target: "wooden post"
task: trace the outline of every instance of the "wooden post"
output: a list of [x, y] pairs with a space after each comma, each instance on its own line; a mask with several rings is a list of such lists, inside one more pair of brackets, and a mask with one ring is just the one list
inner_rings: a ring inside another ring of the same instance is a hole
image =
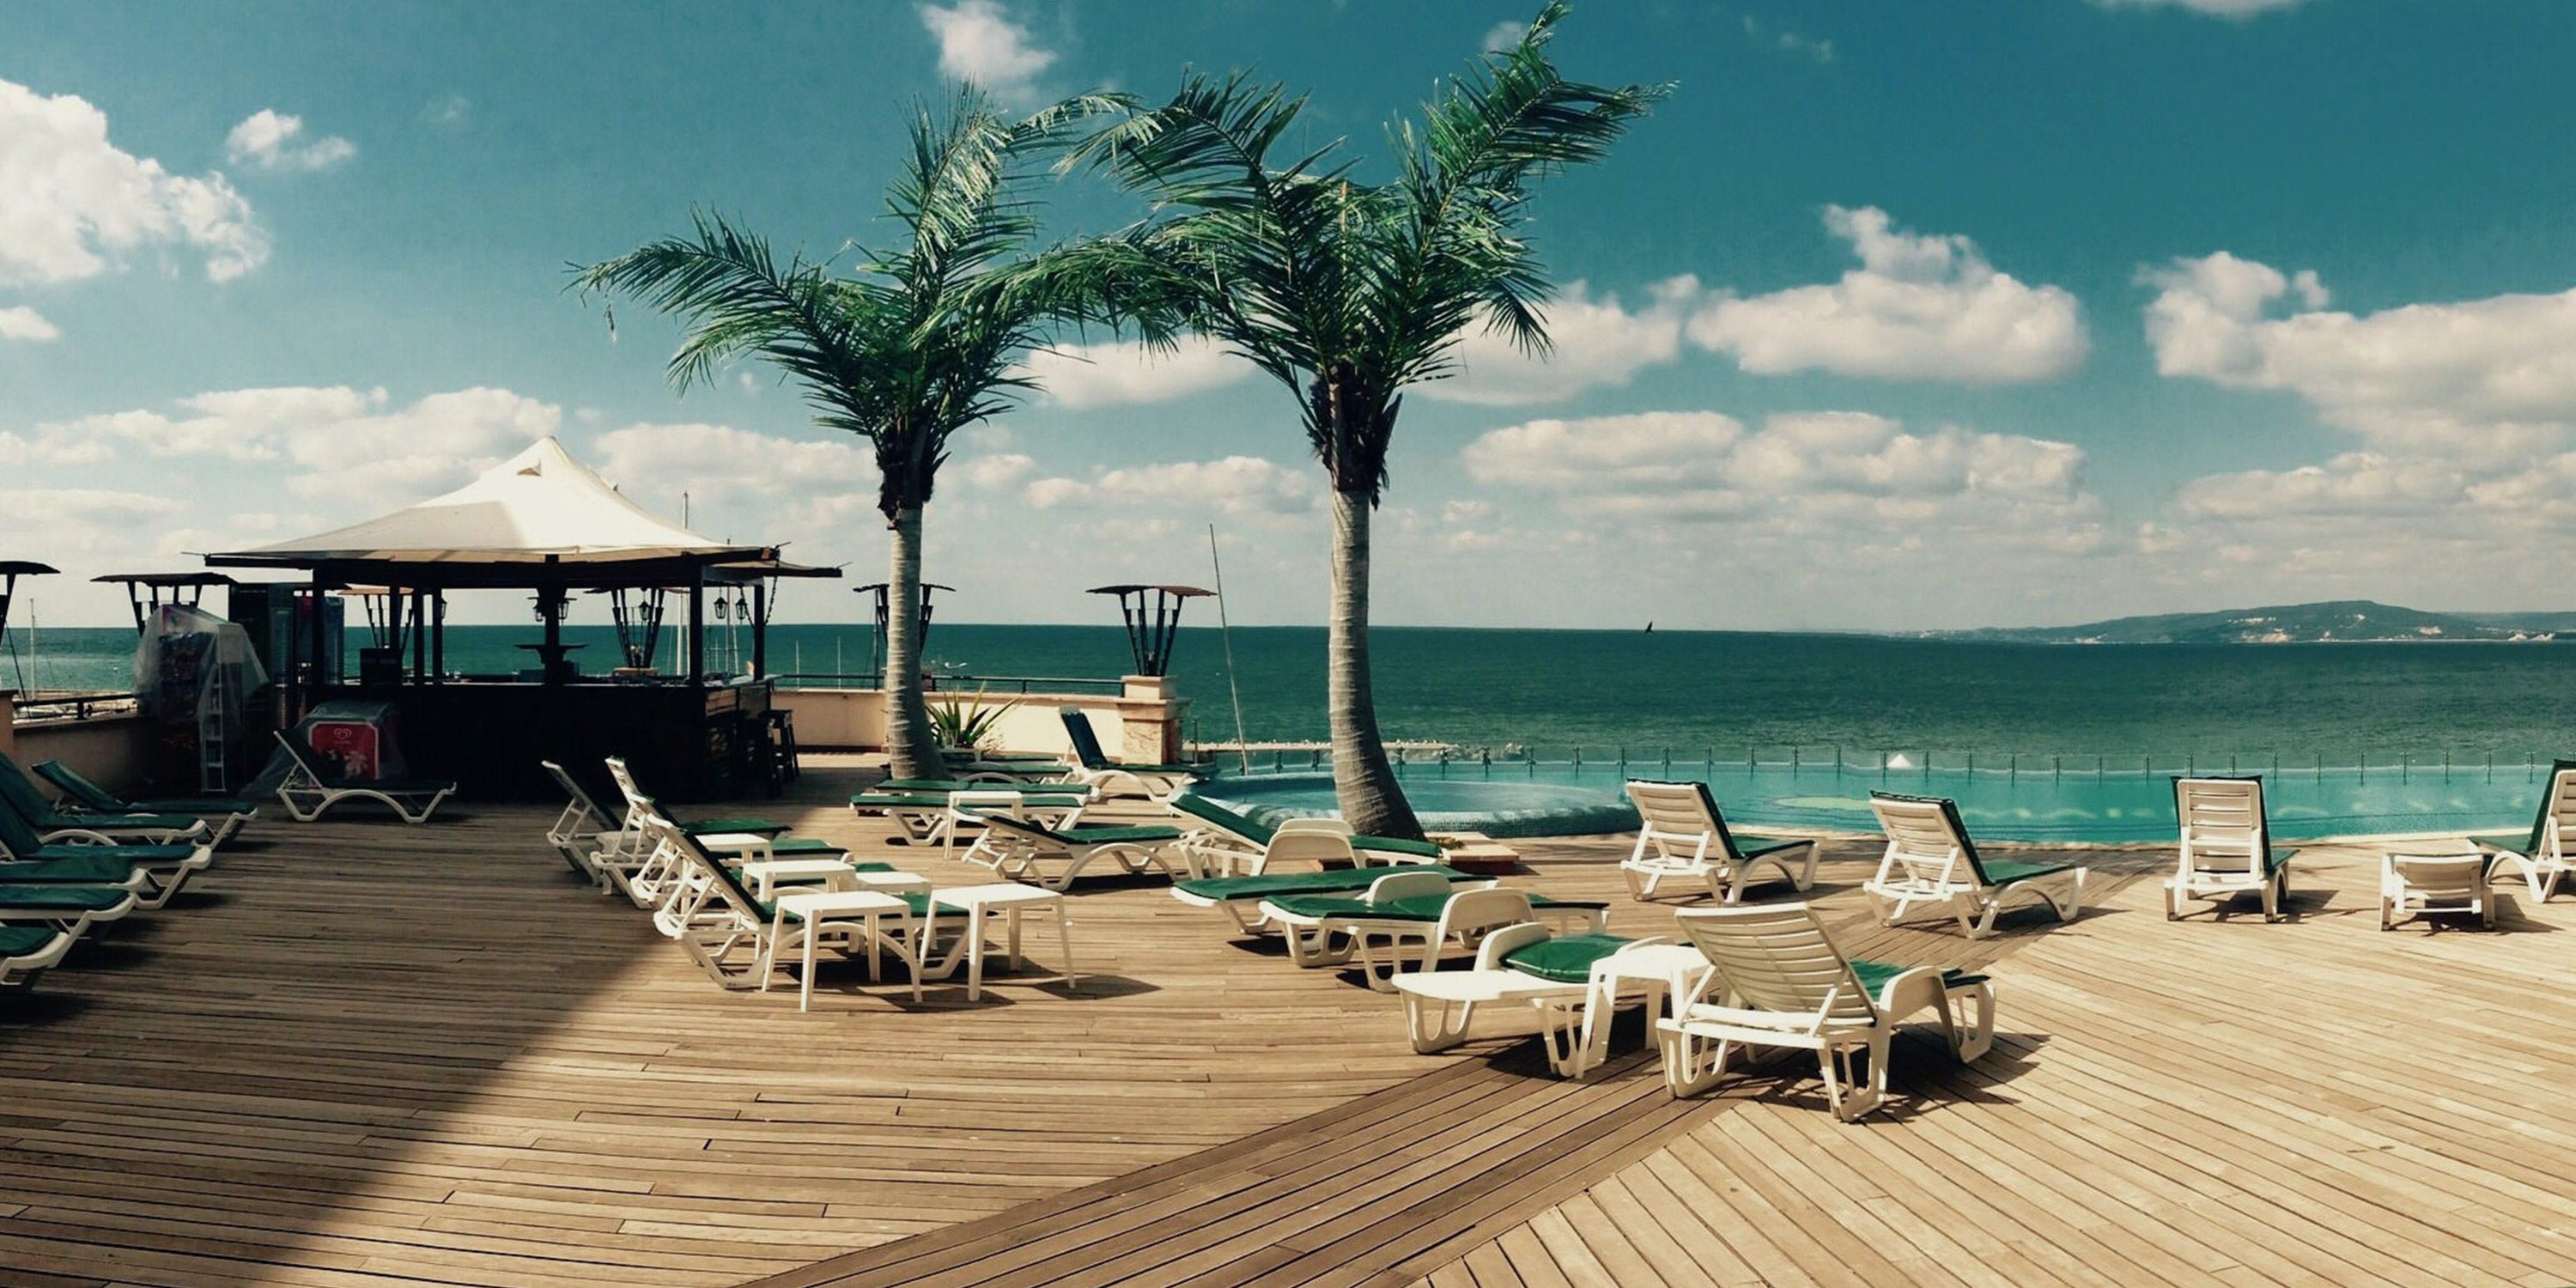
[[688, 630], [689, 652], [687, 672], [693, 685], [702, 685], [704, 681], [703, 661], [704, 643], [704, 605], [705, 571], [702, 565], [693, 569], [690, 587]]
[[309, 637], [310, 649], [306, 709], [320, 703], [324, 691], [325, 673], [322, 660], [326, 642], [326, 621], [324, 597], [325, 582], [322, 568], [314, 569], [309, 595], [310, 623]]

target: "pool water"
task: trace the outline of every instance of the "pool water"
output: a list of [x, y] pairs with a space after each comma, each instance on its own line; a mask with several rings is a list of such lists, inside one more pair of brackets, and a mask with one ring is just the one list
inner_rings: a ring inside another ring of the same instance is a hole
[[[2171, 778], [2161, 773], [1956, 770], [1672, 766], [1656, 763], [1627, 766], [1409, 765], [1402, 772], [1405, 790], [1429, 830], [1479, 830], [1495, 836], [1575, 835], [1630, 830], [1638, 822], [1620, 794], [1627, 777], [1707, 781], [1732, 826], [1877, 831], [1867, 798], [1872, 790], [1955, 798], [1973, 835], [1992, 841], [2116, 843], [2170, 841], [2177, 832]], [[2264, 775], [2267, 812], [2275, 839], [2290, 840], [2387, 833], [2515, 831], [2528, 828], [2550, 772], [2547, 766], [2498, 766], [2492, 768], [2293, 769]], [[1335, 811], [1329, 774], [1257, 773], [1220, 778], [1205, 793], [1268, 820]]]

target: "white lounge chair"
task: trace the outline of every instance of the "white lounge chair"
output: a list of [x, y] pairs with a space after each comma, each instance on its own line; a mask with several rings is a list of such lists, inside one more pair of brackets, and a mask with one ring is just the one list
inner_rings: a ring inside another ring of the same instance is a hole
[[2562, 878], [2576, 872], [2576, 855], [2570, 855], [2569, 841], [2576, 838], [2576, 761], [2556, 761], [2529, 834], [2471, 836], [2468, 840], [2480, 851], [2490, 856], [2489, 879], [2509, 868], [2520, 873], [2536, 902], [2546, 902], [2555, 892]]
[[213, 827], [204, 819], [193, 815], [119, 814], [86, 814], [65, 811], [44, 797], [33, 779], [8, 755], [0, 752], [0, 809], [13, 810], [40, 834], [46, 843], [78, 841], [95, 844], [143, 844], [214, 843]]
[[2261, 780], [2249, 777], [2176, 778], [2175, 787], [2180, 838], [2177, 873], [2166, 881], [2168, 920], [2181, 919], [2186, 899], [2227, 900], [2244, 893], [2258, 894], [2266, 922], [2279, 920], [2288, 898], [2289, 864], [2297, 849], [2271, 846]]
[[41, 925], [64, 931], [77, 938], [97, 926], [122, 920], [142, 907], [137, 891], [120, 885], [88, 885], [53, 882], [22, 882], [9, 879], [5, 866], [0, 868], [0, 925]]
[[567, 802], [547, 831], [546, 840], [574, 871], [605, 887], [611, 883], [602, 860], [602, 849], [624, 837], [618, 818], [607, 811], [559, 762], [542, 759], [540, 764], [567, 794]]
[[332, 807], [352, 799], [374, 800], [390, 807], [405, 823], [424, 824], [443, 801], [458, 789], [454, 781], [425, 779], [350, 780], [329, 771], [299, 737], [282, 730], [273, 735], [291, 759], [290, 769], [275, 791], [293, 819], [302, 822], [316, 821]]
[[[1461, 890], [1437, 872], [1409, 869], [1380, 876], [1358, 898], [1327, 894], [1281, 894], [1263, 900], [1261, 911], [1286, 936], [1292, 961], [1303, 967], [1339, 966], [1356, 960], [1373, 990], [1392, 991], [1391, 979], [1408, 965], [1434, 970], [1442, 954], [1453, 947], [1473, 952], [1486, 932], [1516, 923], [1546, 921], [1598, 933], [1606, 916], [1606, 904], [1598, 901], [1560, 900], [1489, 885]], [[1386, 956], [1384, 975], [1377, 969], [1380, 943]]]
[[1392, 985], [1404, 1000], [1409, 1040], [1416, 1052], [1430, 1054], [1467, 1042], [1477, 1016], [1499, 1009], [1527, 1024], [1533, 1020], [1552, 1071], [1561, 1077], [1580, 1078], [1605, 1061], [1613, 1012], [1624, 1003], [1643, 1000], [1652, 1014], [1656, 999], [1690, 996], [1708, 965], [1698, 953], [1660, 938], [1630, 939], [1602, 934], [1559, 936], [1531, 921], [1492, 930], [1481, 939], [1473, 968], [1424, 970], [1397, 976]]
[[1960, 818], [1954, 801], [1872, 791], [1871, 803], [1889, 842], [1877, 873], [1862, 889], [1880, 905], [1884, 922], [1894, 926], [1919, 906], [1951, 914], [1972, 939], [1991, 935], [1996, 918], [2009, 902], [2034, 898], [2047, 904], [2061, 922], [2079, 917], [2087, 869], [2079, 864], [1982, 860]]
[[1192, 765], [1124, 763], [1109, 760], [1086, 713], [1074, 707], [1062, 707], [1059, 712], [1077, 761], [1064, 772], [1068, 780], [1088, 785], [1109, 796], [1163, 799], [1207, 776], [1205, 767]]
[[[1358, 895], [1389, 874], [1381, 870], [1362, 868], [1320, 868], [1308, 871], [1265, 871], [1243, 875], [1204, 877], [1175, 881], [1173, 897], [1193, 907], [1214, 907], [1225, 913], [1239, 931], [1254, 935], [1280, 932], [1260, 906], [1269, 898], [1285, 895]], [[1432, 874], [1450, 883], [1452, 890], [1488, 888], [1499, 882], [1439, 865], [1413, 865], [1408, 874]], [[1285, 859], [1285, 855], [1274, 853], [1269, 857]]]
[[1015, 807], [998, 799], [991, 805], [957, 808], [983, 826], [983, 833], [960, 858], [986, 866], [1005, 879], [1026, 882], [1060, 893], [1091, 864], [1106, 858], [1131, 875], [1153, 869], [1172, 876], [1172, 865], [1161, 855], [1164, 847], [1181, 839], [1178, 829], [1161, 826], [1076, 826], [1060, 830], [1014, 814]]
[[[1992, 1046], [1994, 991], [1984, 976], [1934, 967], [1903, 968], [1844, 958], [1808, 904], [1754, 907], [1684, 909], [1677, 912], [1678, 925], [1714, 967], [1695, 995], [1656, 1025], [1668, 1087], [1676, 1097], [1700, 1094], [1719, 1083], [1736, 1048], [1785, 1047], [1816, 1052], [1831, 1111], [1842, 1121], [1853, 1121], [1880, 1105], [1886, 1092], [1891, 1041], [1897, 1022], [1923, 1010], [1933, 1011], [1953, 1051], [1963, 1062], [1976, 1060]], [[1953, 1002], [1973, 1004], [1976, 1019], [1964, 1034], [1952, 1012]]]
[[1057, 827], [1073, 822], [1083, 807], [1097, 798], [1095, 792], [1076, 784], [1042, 785], [1010, 780], [980, 782], [960, 780], [890, 790], [882, 784], [847, 798], [855, 817], [885, 817], [897, 826], [903, 843], [950, 845], [953, 841], [960, 821], [952, 807], [961, 793], [1007, 791], [1021, 795], [1028, 816]]
[[1637, 780], [1626, 783], [1626, 792], [1640, 814], [1641, 825], [1632, 855], [1620, 865], [1634, 897], [1642, 901], [1653, 898], [1662, 882], [1675, 879], [1705, 883], [1712, 897], [1729, 904], [1740, 903], [1759, 866], [1768, 866], [1800, 892], [1813, 887], [1819, 852], [1814, 840], [1735, 836], [1728, 827], [1706, 783]]
[[1435, 843], [1356, 834], [1340, 819], [1319, 817], [1290, 819], [1273, 826], [1185, 789], [1163, 798], [1185, 833], [1173, 849], [1182, 856], [1193, 878], [1256, 875], [1269, 870], [1271, 862], [1340, 861], [1361, 865], [1439, 864], [1444, 852]]
[[57, 806], [64, 813], [76, 815], [96, 814], [113, 815], [152, 814], [192, 816], [206, 820], [213, 826], [213, 842], [220, 846], [257, 814], [257, 802], [242, 798], [178, 797], [136, 800], [121, 799], [58, 760], [45, 760], [30, 766], [32, 772], [55, 786], [63, 794]]
[[2489, 860], [2482, 854], [2411, 854], [2391, 851], [2383, 854], [2380, 899], [2380, 930], [2393, 930], [2399, 919], [2437, 912], [2464, 913], [2475, 916], [2486, 929], [2495, 927], [2495, 907], [2489, 877]]
[[[627, 806], [619, 831], [604, 837], [593, 858], [605, 880], [641, 908], [665, 908], [671, 897], [670, 883], [678, 872], [679, 848], [659, 843], [644, 822], [646, 816], [672, 817], [640, 786], [626, 760], [610, 756], [604, 763]], [[846, 857], [846, 848], [823, 839], [789, 836], [787, 825], [756, 817], [726, 817], [673, 822], [679, 831], [698, 836], [746, 834], [767, 839], [764, 859]]]
[[41, 923], [0, 923], [0, 988], [23, 987], [44, 971], [59, 964], [77, 938], [74, 933]]
[[114, 886], [133, 892], [144, 909], [161, 909], [180, 891], [189, 875], [212, 864], [212, 840], [168, 845], [95, 844], [84, 841], [47, 842], [13, 810], [0, 807], [0, 878], [13, 882]]
[[835, 920], [818, 927], [814, 921], [784, 918], [777, 898], [759, 898], [720, 856], [707, 850], [700, 841], [659, 815], [647, 813], [646, 827], [680, 854], [683, 873], [677, 883], [690, 892], [677, 920], [676, 938], [690, 957], [718, 984], [729, 989], [768, 988], [782, 948], [804, 955], [801, 937], [823, 929], [834, 946], [846, 954], [885, 952], [907, 965], [918, 997], [930, 914], [926, 904], [915, 909], [916, 896], [890, 894], [882, 917], [863, 920]]

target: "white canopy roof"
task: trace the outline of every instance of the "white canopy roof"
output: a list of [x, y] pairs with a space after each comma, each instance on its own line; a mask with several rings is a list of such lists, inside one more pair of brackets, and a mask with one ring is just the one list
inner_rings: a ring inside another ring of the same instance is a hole
[[305, 566], [323, 562], [352, 561], [417, 564], [492, 564], [523, 563], [602, 564], [671, 558], [725, 560], [762, 557], [768, 549], [718, 542], [663, 519], [631, 501], [548, 436], [456, 491], [358, 524], [247, 550], [207, 556], [209, 563]]

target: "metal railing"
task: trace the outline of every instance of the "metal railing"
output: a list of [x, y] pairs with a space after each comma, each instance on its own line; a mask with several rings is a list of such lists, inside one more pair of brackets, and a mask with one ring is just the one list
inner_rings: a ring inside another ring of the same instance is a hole
[[104, 716], [133, 714], [139, 707], [133, 693], [103, 692], [21, 694], [14, 701], [14, 717], [17, 722], [28, 723], [43, 721], [83, 721]]
[[[1124, 690], [1123, 680], [1117, 678], [950, 674], [925, 676], [925, 689], [931, 692], [971, 694], [979, 690], [990, 694], [1006, 696], [1045, 692], [1118, 693]], [[882, 687], [882, 672], [786, 672], [772, 676], [781, 687], [820, 689], [874, 689]]]
[[[1712, 781], [1719, 775], [1789, 774], [1890, 783], [1960, 777], [2067, 781], [2172, 776], [2261, 774], [2275, 779], [2345, 777], [2364, 783], [2376, 778], [2410, 781], [2496, 780], [2501, 774], [2536, 783], [2552, 765], [2552, 755], [2539, 749], [2475, 748], [2389, 749], [2360, 748], [2295, 752], [2279, 749], [2102, 753], [1950, 753], [1918, 749], [1860, 749], [1841, 746], [1745, 747], [1740, 754], [1711, 747], [1573, 745], [1548, 752], [1515, 744], [1492, 748], [1389, 744], [1388, 752], [1400, 776], [1532, 776], [1542, 769], [1612, 779], [1636, 775], [1693, 777]], [[1252, 773], [1319, 772], [1332, 764], [1329, 746], [1309, 744], [1259, 748], [1248, 753]], [[1231, 744], [1192, 744], [1192, 752], [1240, 765], [1246, 755]]]

